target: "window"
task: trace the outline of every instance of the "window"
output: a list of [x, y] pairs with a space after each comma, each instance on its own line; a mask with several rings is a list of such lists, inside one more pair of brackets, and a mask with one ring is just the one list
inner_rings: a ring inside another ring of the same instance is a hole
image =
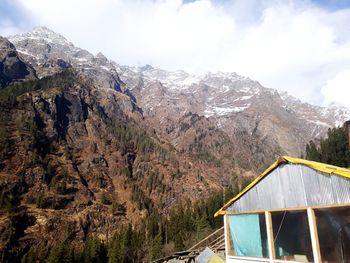
[[241, 256], [263, 258], [268, 258], [268, 250], [265, 217], [263, 213], [259, 214], [250, 214], [228, 215], [229, 235], [229, 240], [231, 247], [228, 251], [233, 251], [234, 256]]
[[321, 254], [322, 262], [350, 262], [350, 207], [338, 207], [340, 208], [335, 208], [319, 209], [315, 210], [316, 221], [318, 233], [320, 250]]
[[313, 262], [313, 253], [310, 235], [307, 213], [306, 211], [285, 211], [281, 212], [271, 212], [272, 220], [274, 241], [276, 256], [277, 259], [288, 260], [293, 260], [303, 262]]

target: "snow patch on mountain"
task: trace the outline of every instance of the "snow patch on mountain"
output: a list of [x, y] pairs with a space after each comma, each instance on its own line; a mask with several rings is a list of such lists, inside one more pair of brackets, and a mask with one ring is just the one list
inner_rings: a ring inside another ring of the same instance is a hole
[[246, 105], [248, 106], [236, 107], [214, 107], [208, 107], [204, 112], [204, 116], [207, 117], [215, 116], [215, 115], [219, 116], [223, 116], [227, 115], [231, 113], [237, 113], [243, 111], [248, 108], [249, 108], [250, 104]]

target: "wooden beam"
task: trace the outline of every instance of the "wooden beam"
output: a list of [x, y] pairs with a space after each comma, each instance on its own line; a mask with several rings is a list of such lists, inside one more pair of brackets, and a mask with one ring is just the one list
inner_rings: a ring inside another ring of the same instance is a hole
[[207, 246], [211, 247], [212, 246], [213, 246], [219, 241], [224, 239], [224, 235], [225, 234], [221, 235], [213, 241], [208, 244]]
[[314, 262], [317, 263], [321, 263], [321, 255], [320, 251], [318, 234], [316, 220], [314, 211], [310, 206], [307, 210], [308, 219], [310, 231], [311, 240], [313, 252]]
[[276, 259], [275, 249], [274, 240], [274, 236], [273, 232], [272, 221], [271, 212], [265, 211], [265, 218], [267, 235], [268, 243], [269, 259], [272, 260]]
[[[242, 212], [235, 212], [223, 211], [224, 215], [232, 215], [247, 214], [264, 213], [265, 211], [272, 212], [279, 212], [290, 211], [307, 210], [310, 206], [306, 206], [302, 207], [284, 208], [273, 209], [261, 210], [250, 211]], [[335, 204], [333, 205], [327, 205], [311, 206], [312, 210], [313, 209], [322, 209], [329, 208], [346, 207], [350, 207], [350, 205], [348, 204]]]
[[217, 234], [221, 231], [224, 231], [224, 227], [221, 227], [221, 228], [217, 230], [205, 238], [200, 241], [189, 249], [190, 250], [192, 250], [199, 246], [199, 245], [203, 243], [212, 237]]

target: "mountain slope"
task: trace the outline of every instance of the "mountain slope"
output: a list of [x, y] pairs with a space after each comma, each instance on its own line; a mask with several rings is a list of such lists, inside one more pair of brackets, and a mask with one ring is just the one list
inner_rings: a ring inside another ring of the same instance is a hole
[[[0, 130], [3, 130], [6, 147], [1, 146], [0, 195], [0, 223], [1, 235], [0, 249], [9, 259], [18, 258], [30, 248], [35, 248], [39, 251], [46, 251], [54, 245], [68, 239], [78, 246], [92, 234], [106, 241], [121, 225], [129, 222], [136, 226], [141, 227], [145, 218], [156, 210], [162, 213], [185, 199], [194, 200], [208, 196], [210, 192], [220, 188], [216, 172], [212, 173], [214, 165], [207, 165], [180, 155], [171, 145], [160, 140], [157, 136], [142, 128], [142, 114], [134, 110], [132, 101], [129, 96], [112, 89], [101, 89], [94, 86], [86, 76], [71, 69], [40, 79], [6, 87], [0, 94], [1, 117]], [[20, 226], [12, 226], [16, 220], [20, 221]], [[14, 227], [17, 231], [13, 232], [9, 230]]]

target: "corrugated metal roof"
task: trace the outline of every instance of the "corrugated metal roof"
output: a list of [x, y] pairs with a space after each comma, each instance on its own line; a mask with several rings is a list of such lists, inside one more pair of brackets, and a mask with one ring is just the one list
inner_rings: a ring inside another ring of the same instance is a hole
[[[272, 206], [277, 204], [277, 207], [281, 207], [288, 206], [288, 202], [297, 200], [301, 203], [315, 203], [318, 199], [322, 203], [325, 197], [324, 195], [320, 196], [313, 192], [312, 200], [307, 200], [311, 198], [306, 195], [304, 189], [301, 189], [290, 183], [294, 180], [301, 180], [303, 185], [311, 185], [315, 183], [319, 185], [314, 189], [324, 189], [325, 194], [332, 195], [327, 197], [327, 200], [339, 200], [339, 202], [343, 200], [350, 200], [350, 192], [339, 187], [340, 191], [334, 193], [331, 189], [337, 186], [343, 180], [348, 182], [350, 178], [350, 170], [348, 169], [322, 163], [296, 158], [285, 156], [283, 156], [274, 163], [241, 192], [227, 203], [219, 210], [215, 214], [216, 217], [238, 200], [244, 195], [247, 194], [246, 198], [242, 199], [238, 207], [247, 207], [250, 205], [243, 203], [257, 202], [259, 198], [265, 196], [264, 201], [264, 206]], [[266, 180], [266, 183], [259, 185], [260, 188], [255, 191], [252, 188], [282, 164], [289, 164], [287, 163], [300, 164], [298, 172], [292, 172], [284, 173], [283, 177], [270, 178], [274, 180], [273, 185], [280, 185], [274, 190], [278, 192], [278, 189], [283, 189], [283, 193], [277, 193], [281, 198], [281, 200], [277, 200], [282, 204], [278, 205], [272, 196], [264, 195], [267, 192], [265, 188], [271, 187]], [[311, 168], [322, 173], [327, 174], [331, 177], [335, 177], [331, 181], [319, 174], [319, 180], [315, 180], [315, 177], [302, 175], [311, 172], [306, 169], [302, 169], [303, 165]], [[288, 198], [288, 200], [283, 200], [283, 194], [299, 197], [297, 198]], [[304, 195], [304, 200], [302, 200], [302, 195]], [[311, 191], [312, 188], [307, 188]]]

